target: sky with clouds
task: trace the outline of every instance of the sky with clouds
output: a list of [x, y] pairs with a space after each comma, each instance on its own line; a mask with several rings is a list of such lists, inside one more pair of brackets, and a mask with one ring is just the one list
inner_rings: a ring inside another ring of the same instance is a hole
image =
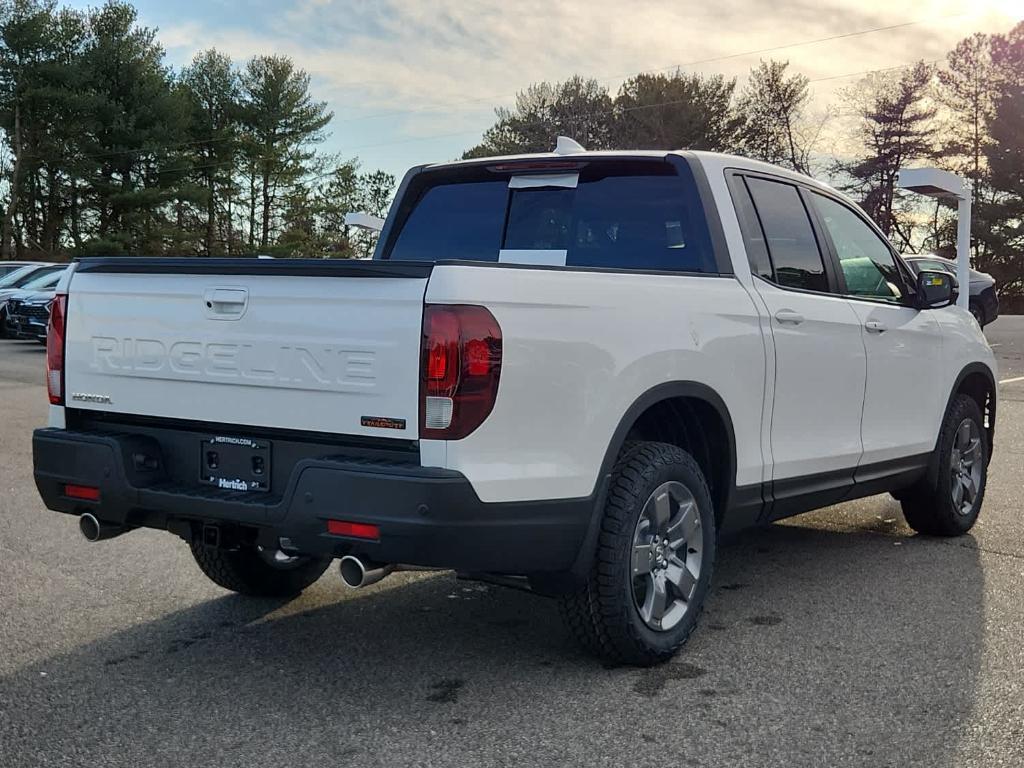
[[[790, 59], [792, 67], [810, 77], [819, 108], [834, 100], [838, 90], [855, 82], [857, 73], [942, 57], [958, 40], [975, 31], [1004, 32], [1024, 17], [1024, 0], [713, 0], [558, 0], [252, 0], [135, 0], [143, 25], [157, 27], [170, 64], [180, 68], [199, 50], [214, 46], [240, 62], [257, 53], [287, 53], [312, 75], [314, 95], [328, 102], [335, 115], [325, 149], [361, 159], [365, 168], [381, 168], [399, 174], [415, 163], [453, 159], [475, 143], [493, 120], [493, 107], [511, 103], [517, 91], [538, 80], [561, 80], [575, 73], [597, 78], [614, 91], [624, 78], [635, 72], [672, 68], [742, 77], [762, 58]], [[854, 33], [902, 25], [864, 34]]]

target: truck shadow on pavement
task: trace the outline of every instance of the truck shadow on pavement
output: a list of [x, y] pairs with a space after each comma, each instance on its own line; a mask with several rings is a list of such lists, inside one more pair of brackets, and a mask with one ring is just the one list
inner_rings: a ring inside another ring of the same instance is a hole
[[748, 534], [722, 548], [713, 592], [699, 630], [672, 663], [653, 669], [608, 668], [578, 653], [563, 630], [553, 600], [455, 580], [449, 574], [401, 575], [358, 593], [343, 592], [333, 569], [304, 596], [291, 604], [222, 596], [0, 677], [0, 737], [5, 765], [283, 765], [293, 761], [329, 765], [667, 765], [687, 756], [690, 765], [952, 765], [976, 692], [983, 642], [983, 572], [970, 537], [952, 542], [915, 537], [862, 515], [841, 532], [799, 522]]

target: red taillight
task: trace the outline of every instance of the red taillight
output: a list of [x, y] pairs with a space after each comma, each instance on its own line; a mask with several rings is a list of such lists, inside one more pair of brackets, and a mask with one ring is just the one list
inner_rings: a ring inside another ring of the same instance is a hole
[[460, 332], [458, 316], [453, 312], [432, 311], [433, 307], [428, 307], [424, 319], [425, 326], [429, 323], [429, 332], [425, 330], [426, 370], [426, 378], [431, 389], [438, 392], [451, 390], [456, 385], [458, 376], [459, 346]]
[[355, 538], [374, 540], [380, 540], [380, 531], [377, 525], [336, 520], [328, 520], [327, 525], [328, 533], [336, 535], [347, 536]]
[[91, 501], [98, 501], [100, 497], [100, 492], [99, 488], [94, 487], [68, 484], [64, 486], [64, 495], [70, 498]]
[[420, 438], [453, 440], [465, 437], [478, 427], [490, 413], [495, 403], [502, 358], [501, 329], [492, 314], [484, 307], [465, 305], [426, 305], [424, 313], [421, 367], [420, 418]]
[[491, 352], [489, 342], [481, 339], [471, 339], [465, 344], [466, 364], [467, 373], [471, 376], [486, 376], [490, 370], [490, 360]]
[[46, 343], [47, 381], [49, 400], [51, 404], [61, 405], [64, 401], [64, 357], [67, 305], [67, 294], [57, 294], [51, 304]]

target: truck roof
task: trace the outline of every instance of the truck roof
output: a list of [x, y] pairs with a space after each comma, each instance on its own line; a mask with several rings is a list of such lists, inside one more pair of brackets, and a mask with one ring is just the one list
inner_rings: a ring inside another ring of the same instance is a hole
[[693, 158], [708, 170], [742, 169], [770, 173], [776, 176], [786, 177], [830, 191], [835, 192], [831, 187], [811, 177], [765, 162], [733, 154], [693, 150], [622, 150], [585, 151], [566, 153], [549, 152], [483, 157], [422, 165], [421, 170], [439, 170], [444, 168], [510, 162], [551, 161], [561, 160], [567, 162], [597, 159], [630, 159], [645, 158], [658, 159], [674, 155]]

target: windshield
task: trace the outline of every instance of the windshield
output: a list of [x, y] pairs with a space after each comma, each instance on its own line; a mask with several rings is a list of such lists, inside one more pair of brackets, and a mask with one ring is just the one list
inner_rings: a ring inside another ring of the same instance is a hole
[[26, 290], [45, 290], [54, 287], [59, 281], [64, 271], [63, 268], [56, 271], [52, 271], [29, 281], [22, 286]]
[[717, 272], [710, 236], [694, 180], [687, 166], [678, 167], [664, 161], [615, 161], [592, 162], [575, 171], [559, 175], [516, 174], [514, 166], [500, 171], [477, 166], [426, 172], [412, 183], [396, 216], [395, 229], [382, 248], [380, 258], [413, 261], [471, 260], [513, 262], [562, 266], [706, 273]]
[[950, 270], [950, 267], [942, 262], [934, 261], [913, 260], [911, 264], [915, 271], [915, 272], [928, 271], [937, 271], [955, 274], [955, 268]]
[[35, 270], [36, 268], [32, 266], [22, 266], [8, 273], [0, 278], [0, 288], [18, 287], [21, 283], [19, 281], [23, 279]]

